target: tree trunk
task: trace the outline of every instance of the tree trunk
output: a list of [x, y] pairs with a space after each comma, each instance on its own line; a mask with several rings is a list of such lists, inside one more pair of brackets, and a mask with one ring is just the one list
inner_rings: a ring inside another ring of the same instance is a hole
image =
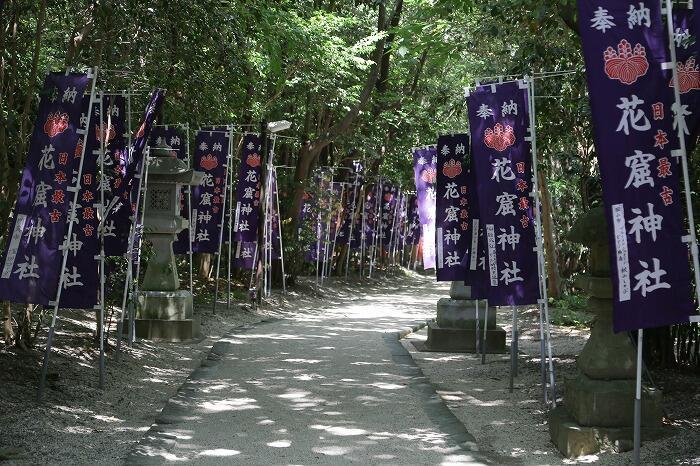
[[561, 275], [559, 269], [559, 265], [558, 256], [556, 248], [556, 237], [553, 224], [551, 208], [551, 199], [544, 174], [541, 171], [538, 175], [539, 181], [541, 202], [542, 204], [542, 221], [545, 251], [548, 264], [547, 270], [548, 278], [548, 293], [549, 297], [559, 297], [561, 293]]
[[34, 40], [34, 47], [27, 91], [23, 104], [20, 119], [19, 142], [19, 156], [22, 163], [26, 157], [27, 141], [27, 131], [28, 131], [31, 103], [34, 96], [34, 88], [36, 84], [38, 69], [38, 65], [41, 49], [41, 40], [43, 32], [46, 13], [46, 0], [41, 0]]
[[93, 13], [95, 6], [91, 3], [85, 11], [84, 15], [86, 16], [85, 23], [80, 29], [76, 26], [71, 33], [68, 43], [65, 60], [65, 66], [68, 67], [72, 66], [77, 60], [81, 46], [83, 45], [87, 36], [92, 30], [94, 26], [94, 20]]
[[211, 272], [212, 266], [212, 254], [207, 254], [203, 253], [199, 255], [199, 263], [198, 278], [205, 281], [209, 280]]
[[32, 344], [32, 335], [31, 337], [33, 311], [34, 305], [30, 304], [26, 304], [24, 309], [24, 313], [22, 317], [21, 324], [18, 329], [18, 344], [20, 344], [21, 348], [25, 350], [30, 348]]
[[13, 342], [14, 336], [12, 325], [12, 320], [11, 305], [9, 301], [5, 301], [2, 303], [3, 309], [3, 335], [5, 344], [9, 346]]

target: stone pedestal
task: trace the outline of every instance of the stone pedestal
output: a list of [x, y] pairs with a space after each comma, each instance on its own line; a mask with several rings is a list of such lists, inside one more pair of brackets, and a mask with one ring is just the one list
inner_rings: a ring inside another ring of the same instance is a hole
[[[595, 453], [603, 449], [626, 450], [632, 448], [633, 432], [636, 357], [636, 351], [626, 333], [613, 334], [612, 317], [613, 293], [610, 275], [610, 262], [603, 208], [595, 208], [590, 211], [575, 224], [568, 239], [589, 246], [589, 275], [578, 277], [577, 285], [589, 294], [588, 309], [597, 316], [590, 337], [577, 360], [578, 375], [565, 379], [565, 391], [564, 404], [549, 413], [549, 428], [552, 441], [567, 458]], [[662, 396], [660, 391], [644, 387], [642, 399], [642, 434], [645, 439], [660, 435], [662, 414], [660, 405]]]
[[[476, 333], [476, 319], [479, 318], [479, 339], [483, 339], [483, 328], [484, 316], [486, 309], [485, 302], [480, 303], [477, 317], [476, 301], [471, 298], [471, 289], [460, 282], [453, 282], [450, 291], [450, 298], [441, 298], [437, 304], [437, 317], [436, 322], [431, 322], [428, 327], [428, 338], [423, 349], [427, 351], [456, 352], [476, 352], [478, 347]], [[489, 308], [486, 337], [486, 350], [490, 353], [500, 353], [505, 352], [505, 331], [501, 328], [496, 326], [496, 308]]]
[[179, 290], [180, 284], [172, 245], [180, 231], [188, 227], [188, 221], [179, 215], [179, 203], [180, 189], [183, 184], [195, 185], [201, 182], [202, 175], [189, 169], [184, 162], [172, 157], [169, 147], [152, 149], [148, 173], [148, 189], [146, 197], [144, 223], [144, 239], [152, 244], [153, 254], [147, 262], [144, 280], [137, 298], [137, 309], [135, 327], [137, 337], [151, 340], [182, 341], [197, 338], [199, 334], [199, 322], [193, 315], [193, 298], [189, 290]]

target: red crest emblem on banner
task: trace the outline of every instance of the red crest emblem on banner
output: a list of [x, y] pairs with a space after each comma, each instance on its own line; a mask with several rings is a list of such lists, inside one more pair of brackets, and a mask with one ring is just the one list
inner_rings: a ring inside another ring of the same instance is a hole
[[487, 128], [484, 133], [484, 142], [486, 146], [501, 152], [514, 144], [516, 140], [512, 126], [507, 125], [504, 127], [501, 123], [497, 123], [493, 129]]
[[424, 170], [423, 170], [421, 174], [421, 178], [424, 182], [429, 183], [435, 183], [436, 179], [436, 171], [433, 167], [429, 167]]
[[444, 175], [451, 179], [452, 179], [461, 174], [462, 172], [461, 161], [456, 161], [453, 159], [451, 159], [445, 163], [442, 170]]
[[251, 167], [257, 167], [261, 165], [261, 163], [260, 156], [256, 153], [254, 153], [247, 156], [246, 163]]
[[218, 159], [209, 153], [208, 155], [203, 156], [201, 160], [200, 161], [200, 167], [206, 170], [212, 170], [218, 166]]
[[[700, 89], [700, 66], [696, 65], [695, 57], [690, 57], [685, 63], [681, 62], [677, 62], [677, 68], [679, 84], [679, 92], [682, 94], [695, 90]], [[671, 79], [669, 83], [669, 87], [674, 87], [673, 79]]]
[[57, 112], [53, 113], [49, 113], [49, 114], [43, 128], [44, 132], [51, 138], [53, 138], [67, 129], [69, 124], [69, 117], [67, 113], [62, 113]]
[[105, 143], [108, 143], [116, 137], [116, 133], [113, 126], [109, 126], [109, 128], [105, 128], [99, 125], [95, 125], [95, 134], [98, 141], [102, 143], [102, 137], [106, 132], [106, 139]]
[[632, 84], [636, 82], [638, 78], [646, 74], [649, 68], [649, 64], [647, 60], [645, 47], [640, 44], [636, 44], [633, 50], [631, 44], [625, 38], [618, 44], [616, 52], [612, 47], [608, 47], [603, 53], [605, 64], [604, 71], [609, 78], [618, 80], [624, 84]]

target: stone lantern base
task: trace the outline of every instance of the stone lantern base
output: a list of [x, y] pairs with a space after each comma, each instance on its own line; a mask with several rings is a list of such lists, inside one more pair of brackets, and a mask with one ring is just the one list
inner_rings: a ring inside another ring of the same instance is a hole
[[[565, 379], [565, 405], [557, 407], [549, 413], [548, 418], [550, 437], [557, 448], [565, 457], [571, 458], [595, 453], [602, 450], [626, 451], [632, 449], [635, 384], [635, 380], [598, 380], [592, 379], [583, 374]], [[661, 391], [643, 386], [642, 399], [642, 440], [648, 440], [658, 438], [664, 434], [661, 421], [662, 417], [661, 405], [662, 395]]]
[[177, 342], [190, 340], [198, 338], [200, 334], [200, 322], [193, 314], [193, 298], [189, 290], [180, 290], [176, 291], [140, 291], [138, 297], [137, 318], [135, 322], [136, 334], [138, 338], [153, 340]]
[[[450, 298], [441, 298], [437, 304], [437, 320], [428, 324], [428, 338], [422, 350], [426, 351], [447, 352], [476, 352], [478, 348], [476, 334], [476, 319], [480, 319], [479, 339], [483, 338], [483, 322], [486, 308], [483, 304], [479, 306], [478, 316], [476, 308], [476, 301], [471, 298], [471, 289], [459, 282], [453, 282], [450, 291]], [[496, 326], [496, 308], [490, 308], [488, 317], [486, 337], [486, 349], [488, 353], [505, 353], [505, 330]]]

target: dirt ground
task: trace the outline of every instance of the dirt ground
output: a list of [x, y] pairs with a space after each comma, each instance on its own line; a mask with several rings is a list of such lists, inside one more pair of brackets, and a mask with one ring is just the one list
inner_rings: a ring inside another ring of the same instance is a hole
[[[26, 352], [0, 347], [0, 460], [12, 464], [117, 464], [149, 428], [165, 403], [205, 357], [213, 342], [235, 327], [304, 312], [331, 300], [335, 292], [361, 289], [368, 293], [387, 293], [387, 285], [380, 280], [349, 281], [335, 280], [318, 289], [313, 280], [302, 280], [285, 296], [276, 295], [266, 306], [256, 310], [238, 301], [227, 311], [224, 304], [214, 316], [209, 303], [196, 305], [202, 320], [203, 339], [193, 343], [159, 343], [140, 341], [126, 351], [119, 362], [115, 361], [113, 337], [106, 355], [106, 381], [104, 390], [98, 389], [97, 352], [92, 335], [95, 327], [94, 313], [67, 311], [60, 314], [45, 401], [37, 404], [35, 397], [46, 331], [41, 331], [34, 349]], [[410, 335], [403, 342], [448, 405], [476, 438], [481, 449], [490, 451], [502, 458], [504, 464], [629, 464], [630, 454], [604, 453], [574, 460], [563, 460], [549, 441], [539, 382], [539, 348], [536, 312], [521, 313], [520, 370], [514, 395], [508, 393], [508, 356], [489, 356], [485, 367], [471, 354], [417, 353], [410, 340], [425, 338], [424, 331]], [[677, 435], [643, 445], [642, 464], [700, 464], [700, 378], [675, 372], [654, 372], [655, 379], [664, 392], [664, 406], [668, 414], [667, 423], [675, 427]], [[575, 371], [575, 357], [586, 341], [589, 332], [563, 327], [555, 327], [553, 342], [558, 379]], [[509, 314], [499, 314], [499, 323], [509, 331]]]
[[237, 303], [227, 310], [225, 303], [219, 305], [215, 315], [209, 303], [196, 304], [196, 313], [201, 317], [203, 339], [189, 343], [162, 343], [139, 341], [125, 351], [119, 361], [115, 361], [115, 324], [110, 327], [110, 339], [106, 354], [105, 390], [98, 389], [98, 352], [94, 338], [95, 318], [92, 312], [65, 310], [60, 311], [48, 376], [44, 403], [37, 403], [36, 398], [46, 332], [41, 331], [33, 349], [25, 352], [0, 346], [0, 463], [4, 460], [9, 464], [73, 464], [120, 463], [128, 451], [150, 427], [165, 403], [206, 356], [213, 343], [235, 327], [250, 325], [271, 318], [282, 318], [289, 313], [310, 307], [324, 298], [330, 288], [318, 289], [312, 281], [303, 281], [285, 296], [274, 296], [265, 305], [255, 310], [250, 305]]
[[[451, 410], [476, 438], [480, 449], [498, 456], [501, 464], [555, 465], [574, 464], [631, 465], [631, 453], [604, 452], [572, 460], [564, 459], [551, 442], [546, 419], [546, 410], [542, 402], [538, 313], [536, 309], [519, 312], [519, 376], [515, 379], [514, 392], [509, 394], [510, 355], [488, 355], [485, 366], [476, 355], [417, 351], [413, 343], [426, 340], [427, 334], [425, 328], [401, 341]], [[655, 441], [644, 443], [641, 450], [641, 463], [645, 465], [700, 465], [700, 376], [669, 371], [653, 371], [653, 378], [664, 394], [663, 406], [667, 415], [664, 423], [669, 426], [669, 436]], [[552, 326], [552, 340], [558, 396], [561, 402], [564, 376], [576, 374], [575, 358], [587, 341], [590, 332], [566, 327]], [[504, 309], [498, 313], [498, 324], [507, 331], [507, 344], [510, 345], [511, 309]]]

